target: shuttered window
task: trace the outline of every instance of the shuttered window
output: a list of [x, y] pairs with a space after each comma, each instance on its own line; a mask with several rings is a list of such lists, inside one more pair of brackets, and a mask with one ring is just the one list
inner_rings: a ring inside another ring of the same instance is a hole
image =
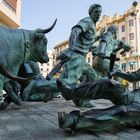
[[5, 5], [6, 6], [12, 11], [15, 13], [16, 13], [17, 0], [3, 0], [3, 2]]
[[17, 0], [5, 0], [16, 12], [16, 8]]

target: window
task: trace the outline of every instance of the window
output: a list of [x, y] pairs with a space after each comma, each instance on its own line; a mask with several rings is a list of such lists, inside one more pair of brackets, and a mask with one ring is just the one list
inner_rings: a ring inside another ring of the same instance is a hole
[[134, 54], [132, 53], [136, 52], [135, 47], [133, 46], [131, 46], [130, 54]]
[[126, 40], [126, 38], [124, 37], [122, 37], [122, 41], [125, 42]]
[[134, 33], [129, 33], [129, 40], [134, 40]]
[[134, 70], [134, 65], [130, 65], [130, 70]]
[[3, 4], [11, 10], [12, 12], [16, 14], [16, 10], [17, 0], [2, 0]]
[[121, 66], [122, 70], [125, 71], [126, 71], [126, 63], [122, 63]]
[[135, 26], [134, 25], [134, 20], [132, 19], [130, 20], [129, 21], [129, 27]]
[[121, 30], [123, 32], [125, 32], [125, 25], [122, 25]]
[[88, 57], [88, 63], [90, 63], [90, 57]]
[[135, 61], [131, 61], [129, 62], [130, 70], [134, 70], [135, 68]]

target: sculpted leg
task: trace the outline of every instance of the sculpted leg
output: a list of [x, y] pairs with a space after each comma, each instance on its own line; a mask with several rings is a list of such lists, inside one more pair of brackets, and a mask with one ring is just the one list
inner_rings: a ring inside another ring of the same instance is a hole
[[[87, 82], [92, 82], [97, 78], [97, 74], [93, 68], [87, 63], [86, 63], [84, 67], [84, 70], [83, 75], [84, 75], [86, 80], [84, 81]], [[76, 99], [72, 101], [78, 106], [85, 107], [90, 107], [88, 108], [92, 107], [96, 107], [95, 106], [94, 102], [90, 99], [88, 99], [82, 98], [84, 99], [80, 98], [82, 99]]]
[[83, 112], [77, 111], [73, 111], [68, 114], [64, 112], [60, 112], [58, 113], [59, 127], [64, 129], [65, 128], [69, 128], [73, 131], [75, 131], [81, 129], [88, 130], [96, 132], [99, 131], [110, 130], [113, 128], [129, 127], [129, 126], [134, 127], [138, 127], [140, 124], [140, 104], [139, 106], [131, 105], [122, 105], [120, 106], [114, 106], [109, 108], [103, 109], [93, 109], [89, 111]]
[[0, 111], [6, 109], [8, 105], [9, 105], [12, 100], [11, 99], [7, 94], [3, 97], [3, 84], [4, 83], [0, 82]]
[[118, 105], [122, 104], [126, 104], [126, 105], [131, 103], [133, 98], [133, 94], [132, 93], [128, 94], [128, 91], [123, 87], [119, 84], [115, 82], [112, 80], [107, 80], [103, 79], [94, 81], [95, 82], [84, 83], [80, 85], [75, 88], [71, 88], [67, 83], [67, 86], [65, 82], [65, 84], [62, 83], [64, 83], [63, 79], [58, 79], [57, 82], [58, 87], [60, 91], [65, 98], [66, 100], [79, 99], [94, 99], [92, 100], [101, 99], [107, 99], [114, 103], [114, 104], [118, 104]]
[[57, 95], [60, 94], [57, 87], [56, 83], [56, 79], [54, 78], [53, 78], [49, 81], [45, 79], [41, 79], [41, 78], [39, 79], [35, 79], [30, 81], [30, 82], [25, 88], [22, 93], [22, 99], [25, 101], [43, 101], [48, 102], [46, 101], [53, 100], [51, 99], [56, 96], [54, 94], [58, 93], [57, 94]]
[[[119, 84], [111, 80], [98, 80], [92, 83], [86, 83], [82, 85], [81, 85], [74, 89], [70, 89], [68, 85], [64, 87], [61, 80], [59, 81], [58, 79], [58, 84], [62, 85], [61, 86], [62, 95], [67, 99], [80, 98], [99, 99], [107, 99], [111, 101], [116, 105], [112, 107], [104, 109], [93, 109], [89, 111], [76, 113], [74, 111], [67, 114], [64, 112], [59, 112], [59, 127], [62, 128], [70, 128], [71, 130], [84, 129], [94, 131], [100, 131], [107, 130], [111, 129], [115, 127], [132, 126], [136, 127], [139, 126], [140, 122], [140, 94], [139, 90], [136, 90], [132, 92], [129, 91], [124, 88]], [[70, 127], [73, 126], [75, 127]]]
[[0, 111], [5, 109], [3, 106], [3, 101], [4, 103], [3, 98], [4, 100], [3, 95], [3, 81], [0, 80]]
[[20, 87], [17, 82], [13, 81], [11, 81], [4, 84], [4, 89], [8, 95], [15, 104], [20, 105], [22, 101], [21, 100], [20, 96], [18, 94], [20, 90]]
[[[85, 57], [80, 54], [78, 54], [74, 52], [73, 53], [73, 54], [70, 60], [71, 61], [68, 61], [65, 65], [65, 70], [61, 78], [62, 78], [63, 82], [64, 80], [63, 84], [65, 84], [65, 87], [68, 83], [70, 87], [71, 85], [71, 88], [75, 88], [75, 86], [79, 83], [77, 82], [81, 82], [80, 80], [81, 76], [85, 76], [86, 77], [86, 81], [92, 81], [97, 78], [95, 77], [97, 76], [95, 71], [94, 71], [92, 67], [88, 66], [90, 65], [85, 62]], [[78, 106], [89, 107], [93, 107], [96, 105], [90, 102], [90, 99], [84, 99], [80, 98], [82, 99], [73, 99], [73, 102]]]
[[10, 96], [6, 94], [4, 98], [3, 103], [1, 105], [1, 110], [3, 110], [7, 108], [8, 106], [12, 101], [13, 100], [9, 97]]
[[84, 65], [85, 61], [83, 56], [80, 54], [76, 54], [78, 53], [73, 52], [73, 54], [71, 58], [68, 62], [66, 62], [65, 66], [65, 70], [61, 77], [67, 84], [71, 84], [72, 86], [78, 82], [79, 82], [79, 80], [82, 75], [84, 69]]

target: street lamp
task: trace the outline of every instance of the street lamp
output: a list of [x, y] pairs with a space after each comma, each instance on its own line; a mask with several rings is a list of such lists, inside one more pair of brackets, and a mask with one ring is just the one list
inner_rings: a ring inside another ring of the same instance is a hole
[[132, 6], [136, 7], [138, 3], [139, 2], [135, 1], [132, 3]]

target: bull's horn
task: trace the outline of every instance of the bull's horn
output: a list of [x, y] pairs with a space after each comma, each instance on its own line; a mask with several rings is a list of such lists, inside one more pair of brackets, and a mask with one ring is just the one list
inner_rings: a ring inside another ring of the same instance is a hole
[[56, 18], [52, 26], [47, 29], [41, 30], [40, 32], [45, 34], [51, 31], [54, 27], [57, 21], [57, 20]]

